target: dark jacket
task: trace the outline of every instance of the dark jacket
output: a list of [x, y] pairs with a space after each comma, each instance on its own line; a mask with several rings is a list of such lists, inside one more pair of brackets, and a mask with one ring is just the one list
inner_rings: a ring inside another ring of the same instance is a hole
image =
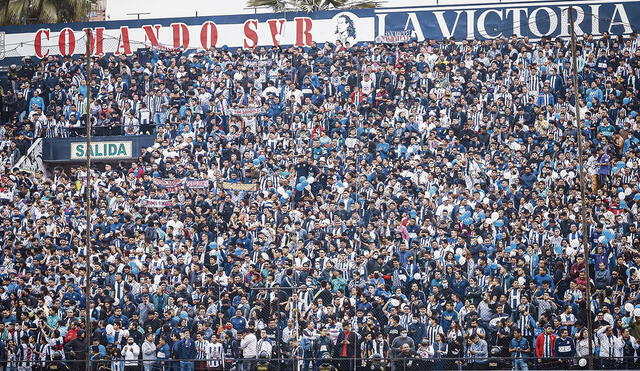
[[81, 360], [86, 359], [87, 345], [85, 338], [76, 337], [64, 346], [65, 353], [67, 354], [67, 359], [77, 360]]
[[176, 359], [195, 359], [197, 354], [196, 355], [195, 340], [191, 339], [183, 339], [179, 341], [174, 345], [173, 350]]
[[317, 341], [315, 342], [313, 352], [315, 356], [316, 357], [321, 358], [324, 353], [328, 353], [330, 355], [334, 354], [333, 353], [333, 347], [334, 347], [333, 343], [330, 338], [331, 337], [326, 336], [328, 337], [319, 337]]
[[[352, 330], [346, 337], [344, 331], [339, 334], [334, 351], [334, 357], [345, 357], [344, 350], [346, 351], [346, 357], [349, 358], [355, 357], [356, 352], [359, 348], [357, 342], [357, 338], [356, 334]], [[348, 344], [343, 344], [343, 340], [347, 340]], [[345, 345], [346, 345], [346, 349], [345, 349]]]

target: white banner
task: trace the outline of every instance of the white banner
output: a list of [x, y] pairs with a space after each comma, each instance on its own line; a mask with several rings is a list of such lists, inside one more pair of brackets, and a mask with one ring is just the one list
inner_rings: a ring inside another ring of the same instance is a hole
[[244, 117], [248, 117], [255, 116], [263, 112], [262, 108], [260, 107], [250, 107], [246, 108], [233, 108], [229, 109], [229, 114]]
[[[104, 26], [88, 24], [92, 32], [91, 51], [93, 55], [111, 53], [128, 55], [140, 48], [150, 48], [158, 50], [195, 49], [208, 49], [221, 46], [247, 48], [263, 46], [295, 45], [302, 46], [311, 46], [313, 42], [321, 43], [341, 40], [352, 44], [358, 41], [372, 41], [374, 37], [374, 17], [359, 17], [352, 12], [341, 12], [328, 19], [313, 19], [307, 15], [286, 20], [282, 14], [259, 15], [261, 19], [247, 19], [243, 22], [230, 24], [208, 20], [203, 22], [201, 18], [166, 19], [154, 21], [122, 21], [118, 28], [111, 22]], [[86, 53], [86, 33], [83, 28], [67, 27], [55, 31], [45, 25], [31, 32], [6, 33], [7, 57], [34, 56], [40, 58], [45, 58], [50, 55], [77, 55]], [[214, 20], [227, 21], [224, 16]], [[258, 66], [268, 63], [255, 61]], [[200, 24], [193, 24], [195, 19], [200, 20]]]
[[175, 205], [174, 201], [170, 200], [149, 199], [144, 199], [144, 203], [146, 207], [154, 208], [158, 208], [171, 207]]
[[[0, 32], [5, 32], [5, 58], [29, 56], [45, 58], [51, 55], [72, 55], [85, 54], [86, 40], [85, 27], [92, 30], [91, 51], [93, 55], [114, 54], [131, 54], [140, 48], [152, 48], [157, 50], [231, 48], [275, 47], [292, 45], [305, 47], [328, 42], [354, 45], [359, 42], [406, 43], [408, 37], [420, 41], [431, 39], [440, 40], [445, 38], [466, 39], [490, 39], [517, 36], [536, 40], [545, 36], [569, 38], [569, 7], [574, 7], [576, 31], [579, 35], [588, 33], [598, 38], [607, 32], [613, 35], [628, 35], [634, 31], [632, 25], [640, 24], [640, 2], [623, 0], [612, 1], [605, 0], [596, 2], [552, 1], [525, 3], [493, 3], [391, 8], [361, 9], [345, 11], [332, 11], [265, 14], [103, 22], [45, 25], [25, 25], [0, 27]], [[268, 62], [255, 62], [258, 67]]]

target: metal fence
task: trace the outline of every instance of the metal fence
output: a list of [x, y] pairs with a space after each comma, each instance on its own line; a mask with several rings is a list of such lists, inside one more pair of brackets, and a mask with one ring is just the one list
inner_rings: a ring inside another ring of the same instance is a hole
[[[116, 123], [109, 125], [93, 124], [91, 130], [93, 136], [110, 136], [133, 135], [147, 135], [156, 133], [157, 128], [156, 124], [140, 124], [136, 126], [132, 126], [128, 127], [121, 123]], [[78, 126], [70, 127], [59, 127], [45, 131], [43, 135], [48, 138], [86, 137], [86, 130], [87, 132], [84, 116], [80, 118], [79, 117]], [[127, 132], [127, 128], [131, 128], [132, 132]]]
[[[392, 359], [372, 358], [305, 358], [301, 357], [260, 359], [261, 358], [207, 359], [181, 360], [174, 359], [146, 361], [142, 360], [104, 359], [97, 358], [90, 361], [90, 370], [113, 371], [161, 371], [206, 370], [243, 371], [283, 371], [287, 370], [300, 371], [325, 371], [329, 370], [348, 371], [386, 371], [467, 370], [508, 370], [515, 369], [514, 358], [499, 357], [478, 359], [470, 358], [422, 358], [412, 353], [412, 356], [398, 356]], [[14, 371], [23, 370], [86, 370], [86, 360], [34, 361], [0, 360], [0, 370]], [[589, 370], [586, 358], [572, 357], [570, 358], [549, 358], [540, 360], [536, 358], [525, 358], [521, 359], [530, 369], [543, 370]], [[618, 357], [604, 358], [594, 357], [594, 370], [640, 370], [640, 359], [636, 357]], [[518, 369], [522, 369], [522, 363]]]

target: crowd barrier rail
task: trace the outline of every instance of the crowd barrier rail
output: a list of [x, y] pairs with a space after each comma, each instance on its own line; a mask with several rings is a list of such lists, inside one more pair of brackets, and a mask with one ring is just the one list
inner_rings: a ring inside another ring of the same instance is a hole
[[[350, 371], [362, 371], [366, 370], [377, 371], [385, 370], [394, 371], [459, 370], [515, 370], [515, 359], [511, 357], [494, 357], [484, 358], [460, 357], [422, 358], [418, 356], [410, 358], [397, 357], [391, 358], [364, 358], [356, 357], [320, 358], [316, 357], [276, 358], [237, 358], [221, 360], [207, 359], [174, 359], [147, 361], [140, 359], [134, 362], [123, 359], [92, 359], [90, 363], [91, 371], [107, 371], [124, 370], [131, 371], [136, 370], [143, 371], [213, 370], [236, 371], [283, 371], [287, 370], [304, 371], [323, 371], [327, 370]], [[541, 359], [534, 357], [518, 358], [527, 363], [529, 370], [640, 370], [640, 356], [620, 357], [603, 357], [593, 356], [593, 368], [589, 368], [588, 357], [556, 357]], [[0, 359], [0, 370], [71, 370], [75, 371], [86, 370], [87, 359], [39, 360], [28, 361]]]

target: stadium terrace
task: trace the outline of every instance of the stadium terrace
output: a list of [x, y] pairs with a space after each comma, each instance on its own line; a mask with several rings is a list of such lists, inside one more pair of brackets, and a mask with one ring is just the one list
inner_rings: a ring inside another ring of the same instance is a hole
[[[12, 370], [84, 369], [87, 359], [95, 370], [316, 370], [604, 369], [638, 369], [640, 329], [640, 117], [640, 47], [632, 25], [639, 23], [640, 7], [634, 2], [577, 3], [574, 14], [580, 30], [574, 49], [567, 39], [566, 3], [547, 2], [469, 7], [353, 10], [304, 14], [240, 16], [90, 24], [34, 25], [6, 29], [5, 67], [0, 74], [0, 366]], [[85, 28], [90, 28], [94, 53], [83, 59]]]

